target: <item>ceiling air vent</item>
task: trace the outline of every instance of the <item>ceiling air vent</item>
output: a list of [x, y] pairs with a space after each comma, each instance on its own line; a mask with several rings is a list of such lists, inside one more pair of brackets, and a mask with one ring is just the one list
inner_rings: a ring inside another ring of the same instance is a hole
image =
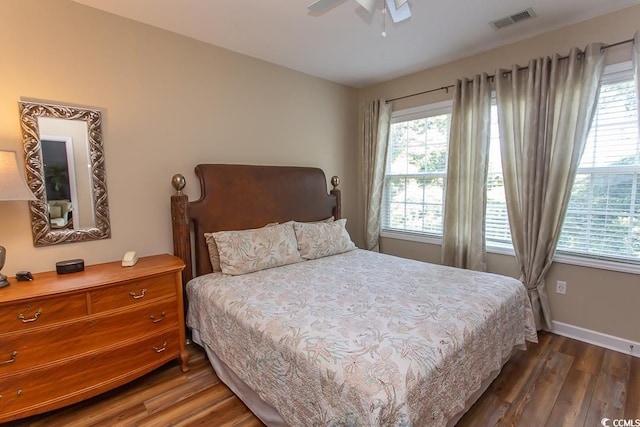
[[533, 18], [537, 16], [531, 8], [528, 9], [521, 11], [506, 17], [500, 18], [489, 23], [495, 30], [498, 30], [516, 23]]

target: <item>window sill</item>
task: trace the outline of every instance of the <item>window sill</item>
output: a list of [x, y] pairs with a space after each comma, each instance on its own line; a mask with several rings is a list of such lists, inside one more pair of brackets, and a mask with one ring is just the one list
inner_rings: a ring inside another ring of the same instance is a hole
[[[620, 272], [640, 275], [640, 264], [627, 263], [608, 260], [585, 257], [563, 253], [557, 253], [554, 257], [554, 262], [565, 264], [598, 269]], [[442, 237], [440, 236], [400, 231], [382, 230], [380, 236], [384, 238], [403, 240], [435, 245], [442, 245]], [[515, 257], [515, 253], [512, 247], [507, 245], [491, 244], [487, 243], [487, 253], [493, 253]]]
[[618, 262], [609, 260], [578, 256], [565, 253], [556, 253], [554, 257], [554, 262], [587, 267], [633, 274], [640, 274], [640, 265], [631, 263]]
[[410, 231], [381, 230], [380, 237], [401, 240], [411, 241], [421, 243], [431, 244], [436, 245], [442, 245], [442, 240], [441, 236], [424, 234], [425, 233], [409, 232]]

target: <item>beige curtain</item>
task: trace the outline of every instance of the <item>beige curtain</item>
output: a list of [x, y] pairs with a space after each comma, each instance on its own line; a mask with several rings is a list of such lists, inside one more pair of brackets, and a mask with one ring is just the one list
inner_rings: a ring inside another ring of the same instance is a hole
[[485, 220], [486, 204], [486, 187], [490, 130], [491, 87], [487, 74], [476, 75], [473, 80], [457, 80], [455, 87], [450, 132], [445, 201], [445, 213], [443, 233], [442, 260], [443, 264], [457, 267], [482, 271], [486, 270]]
[[390, 124], [391, 112], [391, 104], [382, 99], [365, 102], [362, 107], [362, 116], [363, 154], [363, 183], [365, 206], [365, 249], [379, 252], [379, 240], [381, 221], [381, 205]]
[[566, 59], [558, 55], [531, 60], [524, 70], [515, 65], [509, 70], [497, 70], [496, 75], [496, 92], [501, 142], [502, 163], [507, 207], [514, 248], [521, 275], [520, 279], [529, 291], [538, 329], [551, 328], [551, 316], [544, 278], [552, 262], [577, 170], [597, 103], [597, 97], [604, 64], [605, 52], [598, 43], [589, 46], [584, 53], [574, 48]]

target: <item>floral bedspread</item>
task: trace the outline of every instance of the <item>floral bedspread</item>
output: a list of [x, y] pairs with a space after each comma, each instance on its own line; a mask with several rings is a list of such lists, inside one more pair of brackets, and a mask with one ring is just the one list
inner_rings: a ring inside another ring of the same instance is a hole
[[361, 250], [237, 276], [215, 273], [192, 279], [187, 286], [189, 305], [187, 322], [190, 327], [199, 330], [203, 341], [265, 401], [275, 407], [287, 423], [294, 426], [441, 426], [462, 410], [468, 397], [479, 388], [482, 380], [497, 369], [514, 348], [524, 348], [526, 341], [538, 341], [529, 301], [523, 285], [514, 278], [424, 263]]

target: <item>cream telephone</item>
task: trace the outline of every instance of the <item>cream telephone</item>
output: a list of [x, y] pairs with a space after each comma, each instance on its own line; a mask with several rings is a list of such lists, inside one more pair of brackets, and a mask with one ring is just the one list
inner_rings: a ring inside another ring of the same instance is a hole
[[122, 265], [123, 267], [127, 267], [135, 265], [138, 259], [138, 257], [135, 251], [129, 251], [124, 254], [122, 261]]

